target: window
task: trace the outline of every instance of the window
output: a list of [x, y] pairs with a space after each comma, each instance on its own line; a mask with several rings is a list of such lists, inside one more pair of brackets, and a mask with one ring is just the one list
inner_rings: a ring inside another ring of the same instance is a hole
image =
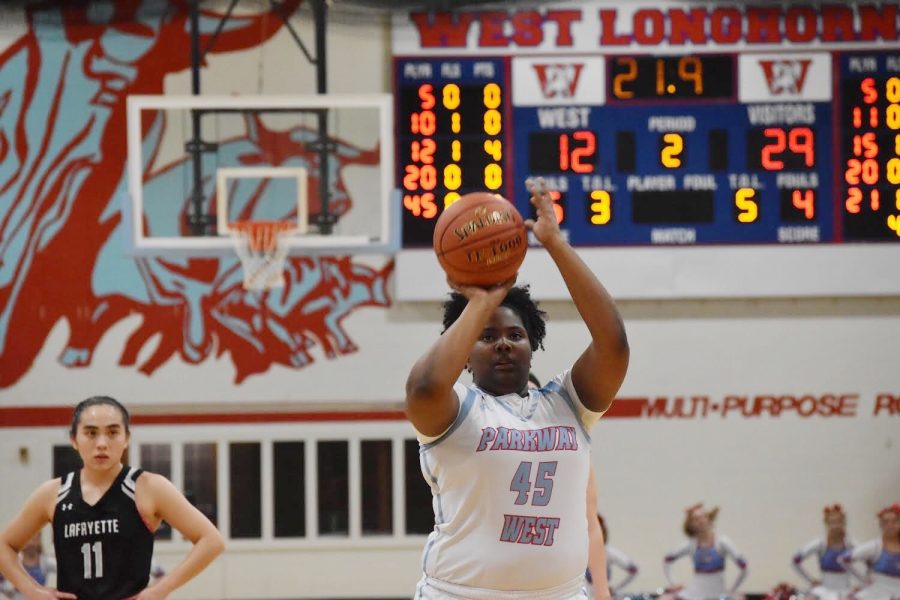
[[360, 443], [361, 483], [362, 534], [391, 534], [393, 530], [393, 495], [392, 440], [365, 440]]
[[349, 535], [349, 487], [348, 464], [348, 443], [344, 441], [321, 441], [317, 443], [318, 507], [318, 531], [320, 535]]
[[[295, 544], [353, 545], [369, 547], [421, 545], [420, 536], [433, 530], [431, 490], [422, 477], [419, 464], [419, 447], [406, 422], [307, 423], [255, 423], [251, 426], [210, 424], [142, 428], [133, 448], [142, 468], [168, 477], [200, 511], [209, 517], [235, 544], [261, 544], [267, 548]], [[78, 456], [64, 445], [55, 451], [54, 468], [63, 469], [67, 461]], [[159, 542], [181, 544], [185, 541], [164, 524], [157, 534]]]
[[215, 524], [218, 524], [217, 491], [217, 449], [215, 443], [186, 443], [184, 447], [183, 455], [184, 461], [183, 471], [184, 475], [183, 491], [188, 500], [194, 505]]
[[148, 471], [162, 475], [171, 480], [172, 472], [172, 459], [171, 444], [159, 443], [157, 444], [143, 444], [140, 448], [140, 463], [142, 468]]
[[283, 441], [285, 442], [273, 442], [274, 534], [275, 538], [306, 536], [305, 463], [305, 447], [304, 442]]
[[230, 443], [229, 450], [230, 534], [233, 539], [248, 538], [260, 538], [262, 534], [261, 495], [261, 446], [258, 442]]
[[[161, 475], [171, 480], [172, 475], [172, 449], [170, 444], [166, 443], [158, 443], [156, 444], [142, 444], [140, 447], [140, 464], [142, 469]], [[160, 540], [170, 540], [172, 533], [171, 526], [164, 521], [160, 525], [155, 534], [155, 539]]]
[[423, 478], [420, 465], [419, 454], [419, 445], [417, 440], [405, 440], [405, 496], [406, 534], [426, 534], [431, 532], [434, 526], [434, 514], [432, 508], [432, 498], [430, 489]]

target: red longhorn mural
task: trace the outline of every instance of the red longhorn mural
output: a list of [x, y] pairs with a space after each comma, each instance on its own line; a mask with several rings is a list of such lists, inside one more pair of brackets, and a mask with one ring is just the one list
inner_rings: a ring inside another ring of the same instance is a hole
[[[341, 326], [342, 319], [359, 306], [389, 306], [385, 285], [393, 264], [375, 270], [344, 257], [292, 258], [287, 265], [286, 286], [258, 297], [241, 288], [238, 259], [127, 257], [122, 242], [124, 224], [118, 198], [125, 188], [126, 137], [125, 106], [129, 94], [162, 94], [165, 76], [190, 68], [189, 14], [187, 1], [125, 0], [109, 3], [30, 2], [24, 10], [28, 30], [0, 55], [0, 389], [13, 385], [31, 369], [50, 332], [62, 320], [70, 334], [59, 360], [68, 367], [88, 366], [99, 342], [115, 323], [137, 315], [141, 320], [125, 341], [119, 362], [149, 375], [175, 356], [194, 365], [214, 355], [228, 354], [235, 365], [237, 383], [276, 364], [300, 368], [314, 361], [308, 350], [317, 344], [330, 359], [357, 350]], [[210, 52], [233, 53], [265, 43], [279, 31], [283, 21], [266, 14], [231, 17]], [[339, 173], [348, 164], [373, 164], [378, 153], [343, 142], [332, 152], [332, 191], [337, 212], [346, 211], [351, 204]], [[261, 159], [263, 137], [275, 134], [250, 123], [246, 135], [236, 141], [248, 162]], [[202, 12], [200, 46], [206, 48], [223, 15]], [[146, 165], [147, 184], [185, 167], [184, 159], [170, 165]], [[278, 160], [303, 160], [315, 165], [316, 157], [297, 144]], [[283, 14], [295, 12], [301, 0], [281, 2]], [[154, 349], [139, 365], [139, 357], [152, 338]], [[314, 211], [320, 199], [310, 198]]]

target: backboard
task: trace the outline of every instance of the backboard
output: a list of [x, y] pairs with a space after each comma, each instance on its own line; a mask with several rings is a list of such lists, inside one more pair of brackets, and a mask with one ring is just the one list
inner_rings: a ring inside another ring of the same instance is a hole
[[290, 221], [293, 231], [286, 242], [289, 254], [359, 254], [394, 253], [399, 247], [399, 206], [393, 186], [393, 130], [390, 95], [327, 94], [296, 96], [129, 96], [127, 113], [129, 192], [124, 212], [129, 219], [130, 249], [135, 255], [160, 254], [219, 256], [234, 252], [230, 224], [237, 221]]

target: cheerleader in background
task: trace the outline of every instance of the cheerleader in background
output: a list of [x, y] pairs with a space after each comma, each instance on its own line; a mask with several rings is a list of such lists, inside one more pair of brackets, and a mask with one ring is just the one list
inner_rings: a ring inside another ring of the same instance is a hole
[[[881, 539], [874, 539], [840, 555], [837, 560], [863, 583], [864, 587], [851, 595], [854, 600], [900, 600], [900, 503], [896, 503], [877, 513], [882, 534]], [[863, 562], [868, 566], [868, 575], [859, 571], [852, 563]]]
[[[810, 584], [811, 588], [809, 594], [817, 600], [837, 600], [846, 596], [851, 590], [851, 581], [849, 573], [838, 561], [839, 555], [853, 550], [854, 542], [846, 535], [846, 515], [839, 503], [824, 507], [824, 521], [826, 528], [826, 535], [810, 542], [797, 551], [793, 557], [793, 567], [800, 576]], [[813, 555], [818, 557], [821, 579], [813, 578], [803, 567], [803, 561]]]
[[[683, 528], [689, 540], [665, 556], [663, 566], [664, 574], [670, 586], [669, 591], [674, 593], [677, 598], [684, 600], [707, 600], [727, 597], [736, 598], [738, 590], [747, 573], [747, 562], [729, 539], [723, 535], [716, 534], [713, 525], [719, 508], [705, 510], [701, 502], [688, 508]], [[685, 556], [691, 556], [694, 567], [694, 577], [686, 587], [675, 584], [671, 572], [671, 566], [675, 561]], [[726, 587], [724, 574], [726, 558], [730, 558], [739, 568], [739, 573], [732, 586]]]
[[[611, 594], [614, 597], [620, 595], [624, 589], [634, 578], [638, 572], [638, 568], [635, 562], [622, 551], [612, 546], [608, 542], [608, 531], [603, 517], [598, 513], [597, 520], [602, 531], [603, 537], [605, 541], [606, 565], [606, 572]], [[613, 584], [612, 573], [613, 566], [619, 568], [624, 574], [621, 580]], [[593, 585], [592, 577], [589, 570], [587, 576], [589, 584]]]

